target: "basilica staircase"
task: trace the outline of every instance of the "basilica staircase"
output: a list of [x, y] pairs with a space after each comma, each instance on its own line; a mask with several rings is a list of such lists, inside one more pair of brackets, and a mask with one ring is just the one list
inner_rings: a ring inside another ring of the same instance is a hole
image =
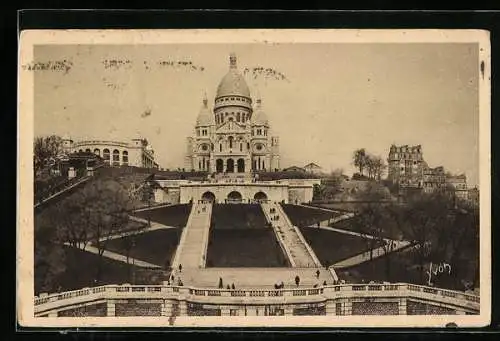
[[177, 251], [172, 264], [173, 270], [178, 270], [180, 264], [184, 268], [203, 268], [205, 264], [208, 242], [212, 208], [212, 204], [200, 202], [193, 204], [190, 215], [188, 219], [187, 224], [182, 233]]
[[302, 268], [323, 267], [316, 256], [305, 240], [298, 228], [293, 225], [279, 204], [268, 202], [266, 203], [262, 203], [262, 208], [276, 233], [278, 239], [289, 259], [292, 266]]

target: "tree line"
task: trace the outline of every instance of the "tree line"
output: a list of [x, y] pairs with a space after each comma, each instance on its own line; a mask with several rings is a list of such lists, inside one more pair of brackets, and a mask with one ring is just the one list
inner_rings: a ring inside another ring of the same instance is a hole
[[34, 141], [33, 148], [33, 167], [35, 175], [44, 168], [50, 165], [55, 159], [63, 150], [63, 141], [61, 137], [57, 135], [49, 135], [47, 136], [37, 136]]
[[387, 168], [387, 165], [383, 159], [379, 156], [368, 153], [365, 148], [361, 148], [354, 151], [353, 156], [353, 162], [354, 166], [358, 168], [360, 176], [375, 180], [381, 180]]
[[[385, 279], [389, 280], [393, 277], [392, 268], [399, 262], [403, 262], [402, 257], [392, 257], [386, 256], [393, 251], [395, 245], [392, 240], [404, 240], [412, 242], [410, 248], [406, 251], [410, 262], [409, 267], [417, 271], [417, 280], [419, 284], [428, 285], [436, 284], [428, 278], [427, 273], [430, 263], [438, 264], [445, 261], [453, 269], [451, 275], [436, 279], [438, 285], [460, 289], [464, 289], [465, 282], [474, 287], [478, 286], [479, 246], [479, 208], [464, 201], [458, 201], [452, 195], [445, 193], [422, 194], [411, 197], [405, 204], [394, 202], [381, 204], [376, 202], [382, 200], [381, 193], [372, 186], [368, 186], [363, 193], [368, 203], [362, 206], [357, 215], [352, 221], [352, 228], [362, 234], [367, 248], [371, 250], [377, 247], [382, 247], [384, 256]], [[370, 259], [374, 255], [370, 251]]]
[[[35, 276], [39, 290], [44, 291], [56, 290], [58, 276], [66, 271], [68, 267], [79, 267], [78, 259], [65, 259], [64, 244], [84, 251], [90, 245], [97, 250], [97, 265], [95, 269], [83, 268], [78, 271], [91, 272], [95, 284], [99, 284], [102, 278], [103, 254], [108, 248], [109, 239], [105, 237], [133, 228], [133, 233], [137, 233], [148, 224], [140, 224], [136, 226], [131, 226], [133, 222], [129, 221], [129, 210], [133, 208], [133, 202], [129, 195], [128, 190], [124, 185], [110, 178], [97, 178], [86, 184], [84, 188], [55, 203], [35, 216], [35, 270]], [[123, 248], [128, 261], [131, 250], [133, 246], [130, 242], [133, 238], [123, 238], [124, 243]]]

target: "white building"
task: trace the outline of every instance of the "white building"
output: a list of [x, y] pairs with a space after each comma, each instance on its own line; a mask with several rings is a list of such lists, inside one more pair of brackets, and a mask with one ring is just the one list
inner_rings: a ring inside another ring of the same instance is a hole
[[63, 148], [65, 153], [84, 152], [91, 152], [103, 158], [103, 160], [111, 166], [132, 166], [146, 168], [158, 168], [158, 165], [155, 160], [154, 150], [145, 138], [134, 138], [129, 142], [106, 140], [89, 140], [74, 142], [70, 137], [63, 137]]
[[318, 165], [314, 163], [310, 163], [303, 167], [303, 169], [307, 172], [313, 174], [319, 174], [324, 173], [324, 172], [323, 168]]
[[197, 118], [194, 135], [187, 138], [187, 153], [185, 164], [187, 170], [207, 171], [213, 173], [249, 173], [253, 171], [269, 171], [279, 169], [279, 141], [278, 137], [271, 136], [269, 123], [262, 106], [262, 101], [258, 97], [255, 107], [247, 84], [242, 75], [238, 72], [236, 56], [231, 53], [228, 73], [224, 76], [218, 86], [213, 108], [209, 108], [207, 98], [203, 98], [203, 105]]

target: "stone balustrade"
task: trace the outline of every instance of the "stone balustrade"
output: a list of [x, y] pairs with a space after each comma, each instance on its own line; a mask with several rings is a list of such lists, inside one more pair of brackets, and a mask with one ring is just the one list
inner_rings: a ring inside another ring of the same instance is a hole
[[[450, 290], [403, 283], [391, 283], [389, 284], [348, 284], [325, 286], [317, 288], [256, 289], [239, 289], [235, 290], [161, 285], [109, 285], [53, 294], [42, 294], [34, 299], [35, 316], [45, 316], [76, 307], [87, 302], [113, 302], [113, 300], [145, 300], [183, 303], [187, 301], [195, 303], [245, 306], [255, 304], [301, 304], [315, 302], [330, 302], [334, 301], [365, 298], [373, 300], [392, 298], [398, 300], [405, 299], [416, 299], [431, 302], [463, 312], [479, 313], [480, 300], [478, 296]], [[172, 311], [171, 307], [165, 311]]]

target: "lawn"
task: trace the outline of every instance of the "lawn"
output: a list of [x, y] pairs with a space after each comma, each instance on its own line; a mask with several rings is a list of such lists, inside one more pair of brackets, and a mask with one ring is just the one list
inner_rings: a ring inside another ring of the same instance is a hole
[[264, 229], [211, 229], [209, 239], [207, 258], [207, 267], [285, 267], [289, 265], [281, 249], [271, 228]]
[[[71, 247], [67, 246], [62, 246], [65, 270], [52, 280], [53, 288], [50, 292], [64, 291], [73, 290], [100, 285], [113, 284], [130, 283], [132, 278], [133, 268], [131, 265], [103, 257], [101, 268], [101, 277], [98, 282], [94, 281], [96, 277], [99, 261], [99, 257], [95, 254]], [[35, 267], [35, 294], [38, 295], [41, 287], [41, 282], [46, 274], [47, 267], [43, 266]], [[135, 267], [135, 275], [136, 283], [158, 283], [153, 277], [149, 277], [142, 269]], [[54, 248], [61, 248], [61, 246], [53, 245]]]
[[111, 240], [107, 242], [106, 248], [111, 251], [125, 255], [127, 249], [132, 243], [133, 239], [135, 239], [135, 246], [130, 249], [130, 257], [131, 257], [157, 265], [163, 267], [169, 266], [177, 247], [182, 231], [180, 228], [170, 228], [151, 231], [133, 236], [128, 236]]
[[[322, 265], [327, 266], [333, 265], [335, 263], [369, 250], [369, 246], [366, 244], [365, 240], [361, 237], [351, 235], [322, 229], [308, 227], [304, 227], [299, 229], [306, 240], [316, 254]], [[374, 245], [377, 247], [382, 244], [378, 243]]]
[[[361, 228], [361, 226], [357, 224], [358, 218], [356, 215], [355, 217], [343, 220], [329, 225], [332, 227], [336, 228], [355, 232], [371, 234], [368, 229]], [[402, 233], [398, 233], [394, 231], [382, 231], [381, 235], [384, 238], [386, 238], [398, 240], [402, 239]]]
[[[424, 268], [420, 277], [421, 273], [415, 261], [410, 248], [392, 253], [386, 256], [378, 258], [370, 262], [366, 262], [355, 266], [337, 271], [339, 278], [353, 283], [357, 283], [373, 281], [401, 282], [425, 285], [428, 285], [428, 277], [425, 272], [429, 268]], [[435, 287], [445, 288], [455, 290], [465, 290], [462, 279], [472, 282], [474, 280], [474, 276], [478, 276], [478, 271], [475, 265], [475, 261], [463, 259], [456, 264], [452, 264], [451, 275], [445, 272], [432, 277], [432, 282]]]
[[211, 229], [233, 229], [260, 229], [267, 228], [267, 221], [263, 211], [259, 204], [215, 204], [213, 206], [211, 220]]
[[162, 207], [158, 208], [153, 208], [146, 210], [135, 212], [132, 215], [146, 220], [151, 219], [152, 222], [156, 222], [164, 225], [176, 227], [184, 227], [187, 223], [188, 218], [191, 210], [191, 204], [181, 204], [175, 205]]
[[333, 218], [341, 215], [341, 213], [331, 212], [311, 207], [306, 207], [297, 205], [289, 204], [282, 204], [283, 209], [289, 218], [292, 223], [296, 226], [308, 226], [316, 224], [319, 222]]

